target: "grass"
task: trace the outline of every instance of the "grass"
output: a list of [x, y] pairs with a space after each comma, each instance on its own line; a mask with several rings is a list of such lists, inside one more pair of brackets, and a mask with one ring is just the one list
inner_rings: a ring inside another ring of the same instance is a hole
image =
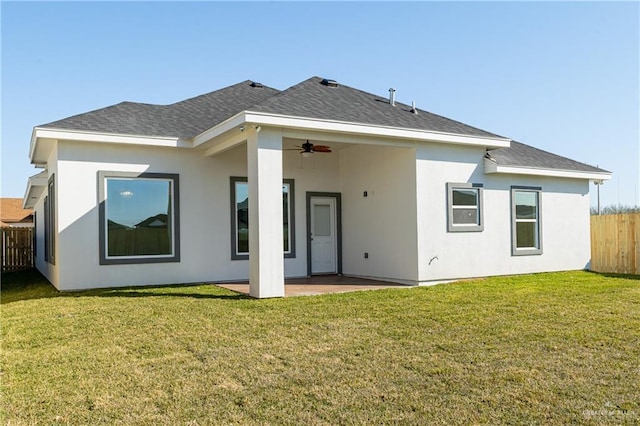
[[508, 424], [636, 424], [640, 422], [640, 286], [639, 278], [574, 272], [491, 278], [425, 288], [398, 289], [256, 301], [210, 285], [102, 290], [59, 294], [34, 271], [3, 276], [2, 290], [1, 415], [6, 424], [190, 424]]

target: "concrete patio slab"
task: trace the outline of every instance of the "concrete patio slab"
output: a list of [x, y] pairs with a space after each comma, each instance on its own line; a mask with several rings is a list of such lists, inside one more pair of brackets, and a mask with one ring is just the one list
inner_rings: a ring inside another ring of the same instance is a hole
[[[390, 288], [412, 288], [409, 286], [395, 283], [371, 280], [359, 278], [334, 275], [323, 275], [319, 276], [285, 279], [285, 297], [300, 296], [317, 295], [333, 293], [339, 293]], [[249, 282], [242, 283], [232, 283], [216, 284], [220, 287], [239, 293], [249, 295]]]

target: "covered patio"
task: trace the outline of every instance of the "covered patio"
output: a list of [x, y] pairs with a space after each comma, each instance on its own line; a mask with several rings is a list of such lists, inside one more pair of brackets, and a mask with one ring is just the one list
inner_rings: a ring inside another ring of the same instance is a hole
[[[411, 286], [388, 282], [336, 275], [319, 275], [319, 276], [292, 278], [285, 279], [285, 297], [302, 296], [318, 295], [334, 293], [341, 293], [368, 290], [374, 290], [390, 288], [411, 288]], [[249, 295], [249, 282], [233, 283], [216, 284], [220, 287], [239, 293]]]

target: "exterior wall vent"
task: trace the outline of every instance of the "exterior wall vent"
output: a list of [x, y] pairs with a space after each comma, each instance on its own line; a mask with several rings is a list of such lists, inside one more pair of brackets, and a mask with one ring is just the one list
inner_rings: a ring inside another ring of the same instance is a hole
[[329, 79], [323, 79], [321, 82], [321, 84], [329, 87], [338, 87], [338, 85], [337, 81]]
[[250, 86], [256, 88], [262, 88], [263, 86], [263, 84], [258, 82], [251, 82]]

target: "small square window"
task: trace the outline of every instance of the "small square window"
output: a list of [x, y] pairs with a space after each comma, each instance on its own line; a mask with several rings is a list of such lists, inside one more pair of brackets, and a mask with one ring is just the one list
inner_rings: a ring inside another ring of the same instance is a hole
[[448, 205], [448, 232], [478, 232], [483, 230], [482, 211], [482, 184], [460, 183], [447, 183]]

